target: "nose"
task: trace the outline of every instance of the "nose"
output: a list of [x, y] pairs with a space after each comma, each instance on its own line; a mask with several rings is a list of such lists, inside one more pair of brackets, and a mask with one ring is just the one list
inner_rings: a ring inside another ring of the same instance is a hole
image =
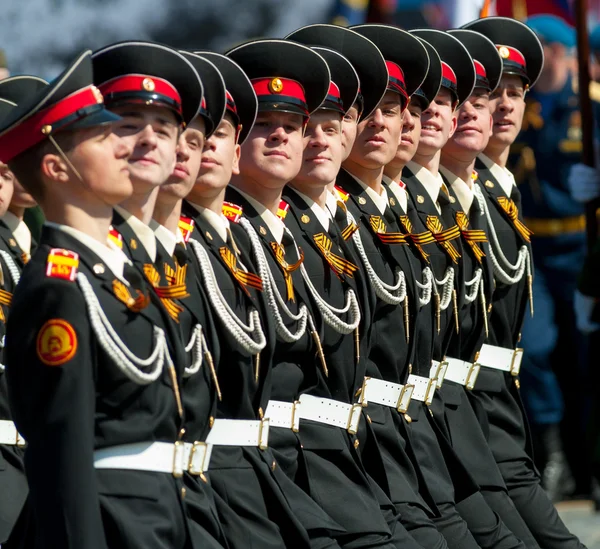
[[285, 129], [281, 124], [277, 124], [272, 130], [269, 136], [269, 141], [274, 142], [283, 142], [281, 143], [287, 142], [288, 138], [287, 133]]
[[142, 130], [140, 134], [139, 145], [151, 148], [155, 148], [157, 145], [157, 138], [156, 133], [150, 124], [147, 124]]
[[415, 121], [413, 117], [408, 108], [404, 110], [403, 117], [403, 129], [405, 129], [409, 131], [415, 128]]
[[379, 108], [378, 107], [370, 118], [369, 122], [369, 126], [374, 127], [383, 128], [385, 125], [385, 120], [381, 109]]
[[312, 130], [309, 137], [309, 141], [308, 146], [312, 148], [327, 148], [327, 142], [325, 138], [325, 133], [322, 127], [319, 125]]
[[179, 138], [176, 152], [177, 162], [183, 163], [188, 161], [190, 157], [190, 149], [187, 141], [183, 135]]
[[509, 99], [508, 92], [507, 90], [503, 90], [501, 95], [500, 98], [499, 108], [503, 110], [504, 111], [512, 111], [512, 104]]

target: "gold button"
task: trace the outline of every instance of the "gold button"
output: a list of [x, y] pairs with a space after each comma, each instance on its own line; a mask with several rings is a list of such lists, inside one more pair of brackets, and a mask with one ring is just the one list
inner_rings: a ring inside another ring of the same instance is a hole
[[520, 384], [520, 380], [517, 378], [515, 378], [515, 385], [517, 389], [520, 389], [521, 385]]
[[404, 420], [405, 418], [406, 422], [410, 424], [412, 422], [412, 418], [406, 413], [404, 415]]
[[358, 201], [361, 205], [365, 205], [367, 202], [367, 201], [364, 197], [360, 196], [362, 197], [359, 197]]
[[358, 448], [360, 443], [358, 439], [355, 439], [354, 444], [354, 448], [356, 449]]
[[181, 498], [184, 499], [186, 495], [186, 489], [187, 488], [183, 487], [181, 489]]
[[486, 179], [485, 186], [489, 188], [494, 188], [495, 184], [491, 181]]
[[301, 221], [306, 224], [310, 222], [310, 217], [308, 215], [304, 214], [301, 217]]
[[264, 236], [266, 236], [267, 232], [266, 228], [264, 226], [260, 226], [259, 229], [260, 234]]
[[396, 202], [394, 198], [392, 196], [390, 199], [390, 204], [391, 206], [395, 206], [396, 204]]
[[136, 250], [137, 248], [137, 242], [136, 240], [132, 238], [130, 241], [130, 245], [131, 249]]
[[417, 202], [421, 204], [423, 204], [425, 202], [425, 198], [421, 195], [417, 195]]
[[93, 266], [93, 270], [95, 274], [104, 274], [105, 270], [105, 268], [103, 264], [102, 263], [98, 263]]
[[210, 428], [212, 428], [214, 424], [215, 418], [211, 416], [209, 419], [209, 424]]

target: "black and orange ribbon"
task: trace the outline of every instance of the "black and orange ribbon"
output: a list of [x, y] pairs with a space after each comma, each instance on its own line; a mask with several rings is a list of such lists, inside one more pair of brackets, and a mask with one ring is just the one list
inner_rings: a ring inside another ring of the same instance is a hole
[[297, 262], [291, 265], [284, 259], [285, 251], [282, 245], [276, 242], [270, 242], [270, 245], [274, 252], [277, 262], [283, 273], [286, 286], [287, 298], [288, 301], [295, 302], [294, 288], [293, 285], [292, 273], [298, 269], [304, 260], [304, 255], [302, 249], [299, 250], [300, 256]]
[[[177, 322], [179, 321], [179, 315], [183, 310], [183, 308], [173, 300], [177, 299], [182, 299], [189, 296], [185, 283], [176, 283], [165, 286], [159, 286], [160, 276], [153, 264], [144, 264], [143, 270], [148, 280], [153, 287], [155, 292], [161, 300], [170, 316]], [[165, 272], [174, 270], [165, 264]]]
[[358, 270], [358, 267], [349, 261], [331, 252], [332, 242], [326, 234], [322, 233], [319, 233], [313, 236], [314, 241], [322, 255], [336, 275], [340, 278], [342, 274], [353, 277], [354, 272]]
[[530, 238], [533, 232], [525, 226], [525, 225], [519, 218], [519, 212], [515, 202], [511, 199], [504, 197], [498, 197], [498, 202], [504, 211], [510, 218], [515, 228], [526, 242], [530, 242]]
[[219, 250], [221, 257], [229, 269], [232, 275], [238, 282], [246, 294], [250, 297], [248, 286], [257, 290], [262, 291], [263, 287], [262, 279], [258, 275], [251, 273], [239, 268], [237, 265], [237, 258], [233, 252], [226, 246], [221, 246]]
[[459, 238], [460, 234], [459, 226], [455, 225], [448, 229], [444, 230], [441, 222], [437, 216], [428, 216], [426, 220], [426, 225], [433, 235], [435, 239], [444, 249], [454, 263], [458, 263], [458, 258], [460, 258], [460, 254], [450, 241]]
[[485, 231], [477, 229], [469, 229], [469, 220], [467, 216], [463, 211], [458, 211], [455, 218], [463, 238], [470, 246], [477, 261], [481, 263], [482, 259], [486, 255], [478, 244], [487, 242]]
[[426, 253], [422, 246], [428, 244], [436, 243], [436, 241], [431, 231], [426, 231], [419, 233], [413, 233], [413, 227], [412, 223], [407, 215], [398, 216], [403, 227], [408, 234], [407, 235], [413, 243], [425, 261], [428, 261], [429, 254]]
[[134, 312], [139, 312], [148, 306], [150, 301], [149, 296], [143, 293], [138, 289], [136, 289], [137, 297], [134, 298], [126, 284], [117, 279], [113, 280], [113, 292], [116, 298], [125, 304], [128, 308], [130, 310]]
[[[10, 307], [12, 300], [12, 293], [5, 290], [0, 290], [0, 305], [4, 305]], [[1, 307], [0, 308], [0, 321], [6, 323], [6, 317]]]
[[388, 233], [384, 222], [381, 216], [376, 216], [372, 215], [369, 219], [371, 227], [381, 242], [385, 244], [408, 244], [407, 236], [403, 233], [397, 232]]

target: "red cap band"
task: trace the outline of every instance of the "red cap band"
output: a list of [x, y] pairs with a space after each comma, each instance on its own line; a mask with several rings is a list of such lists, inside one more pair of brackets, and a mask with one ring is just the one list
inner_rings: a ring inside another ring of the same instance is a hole
[[[0, 161], [7, 163], [18, 155], [43, 141], [53, 130], [53, 125], [57, 125], [63, 120], [74, 115], [79, 111], [88, 107], [103, 103], [103, 96], [95, 86], [89, 86], [77, 91], [45, 109], [38, 112], [7, 131], [0, 138]], [[74, 122], [79, 118], [75, 117], [72, 122]], [[85, 116], [87, 112], [80, 115]]]
[[457, 78], [455, 73], [451, 67], [447, 64], [444, 62], [442, 62], [442, 78], [450, 81], [455, 86], [457, 86]]
[[474, 64], [476, 73], [476, 76], [482, 78], [486, 79], [487, 75], [486, 70], [483, 64], [476, 60], [474, 60]]
[[236, 106], [235, 101], [233, 97], [228, 90], [227, 92], [226, 90], [226, 109], [237, 117], [239, 117]]
[[[137, 74], [128, 74], [130, 75], [119, 76], [101, 84], [99, 88], [108, 103], [117, 100], [121, 94], [136, 93], [148, 93], [166, 98], [170, 107], [174, 107], [177, 113], [182, 115], [181, 98], [175, 87], [166, 80], [157, 77]], [[153, 99], [160, 102], [160, 97]]]
[[[280, 96], [291, 97], [304, 103], [306, 103], [304, 88], [302, 86], [299, 82], [289, 79], [278, 77], [268, 77], [266, 78], [258, 78], [251, 81], [257, 97], [274, 96], [278, 101]], [[284, 102], [285, 98], [281, 98]]]
[[388, 71], [388, 89], [396, 92], [401, 94], [402, 96], [407, 97], [405, 81], [404, 75], [403, 71], [400, 66], [393, 62], [386, 60], [386, 64]]
[[526, 67], [526, 62], [525, 58], [521, 52], [515, 48], [508, 46], [498, 44], [496, 46], [500, 55], [503, 60], [507, 60], [517, 64], [524, 68]]

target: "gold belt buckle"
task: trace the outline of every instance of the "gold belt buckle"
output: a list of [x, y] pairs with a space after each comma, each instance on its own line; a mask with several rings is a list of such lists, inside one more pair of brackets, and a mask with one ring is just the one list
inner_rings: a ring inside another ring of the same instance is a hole
[[298, 408], [299, 408], [301, 404], [299, 400], [293, 401], [292, 408], [291, 423], [290, 427], [293, 432], [295, 433], [299, 432], [299, 423]]
[[359, 402], [362, 407], [367, 407], [368, 405], [368, 401], [366, 397], [366, 387], [371, 377], [367, 376], [365, 376], [363, 380], [362, 386], [360, 390], [360, 397]]
[[429, 377], [426, 391], [424, 400], [425, 404], [429, 406], [432, 403], [437, 385], [437, 378], [430, 378]]
[[466, 379], [465, 384], [466, 389], [470, 391], [474, 389], [476, 381], [480, 371], [481, 367], [476, 361], [470, 365], [469, 372]]
[[258, 445], [261, 450], [266, 450], [268, 447], [269, 423], [269, 418], [264, 418], [260, 420], [258, 437]]
[[[362, 405], [359, 403], [354, 403], [351, 407], [348, 418], [346, 429], [348, 433], [352, 435], [356, 434], [358, 430], [358, 426], [360, 419], [360, 415], [362, 412]], [[356, 426], [353, 425], [355, 416], [357, 413], [359, 414], [356, 422]]]
[[436, 369], [434, 377], [436, 381], [437, 388], [441, 388], [443, 384], [449, 363], [443, 358], [439, 363]]
[[[207, 442], [195, 441], [192, 446], [189, 457], [188, 462], [188, 470], [190, 474], [198, 476], [202, 475], [204, 472], [204, 468], [207, 451]], [[198, 469], [195, 468], [194, 463], [194, 457], [201, 447], [204, 451], [203, 453], [201, 467]]]
[[397, 401], [396, 408], [399, 413], [406, 413], [408, 409], [410, 402], [411, 402], [412, 394], [414, 390], [414, 385], [410, 384], [405, 384], [402, 389], [400, 393], [399, 397]]
[[516, 348], [513, 353], [511, 362], [510, 371], [511, 375], [515, 377], [519, 375], [522, 358], [524, 352], [523, 348]]
[[177, 441], [174, 443], [173, 458], [172, 471], [173, 477], [177, 478], [181, 478], [184, 472], [183, 463], [184, 452], [185, 446], [182, 441]]

